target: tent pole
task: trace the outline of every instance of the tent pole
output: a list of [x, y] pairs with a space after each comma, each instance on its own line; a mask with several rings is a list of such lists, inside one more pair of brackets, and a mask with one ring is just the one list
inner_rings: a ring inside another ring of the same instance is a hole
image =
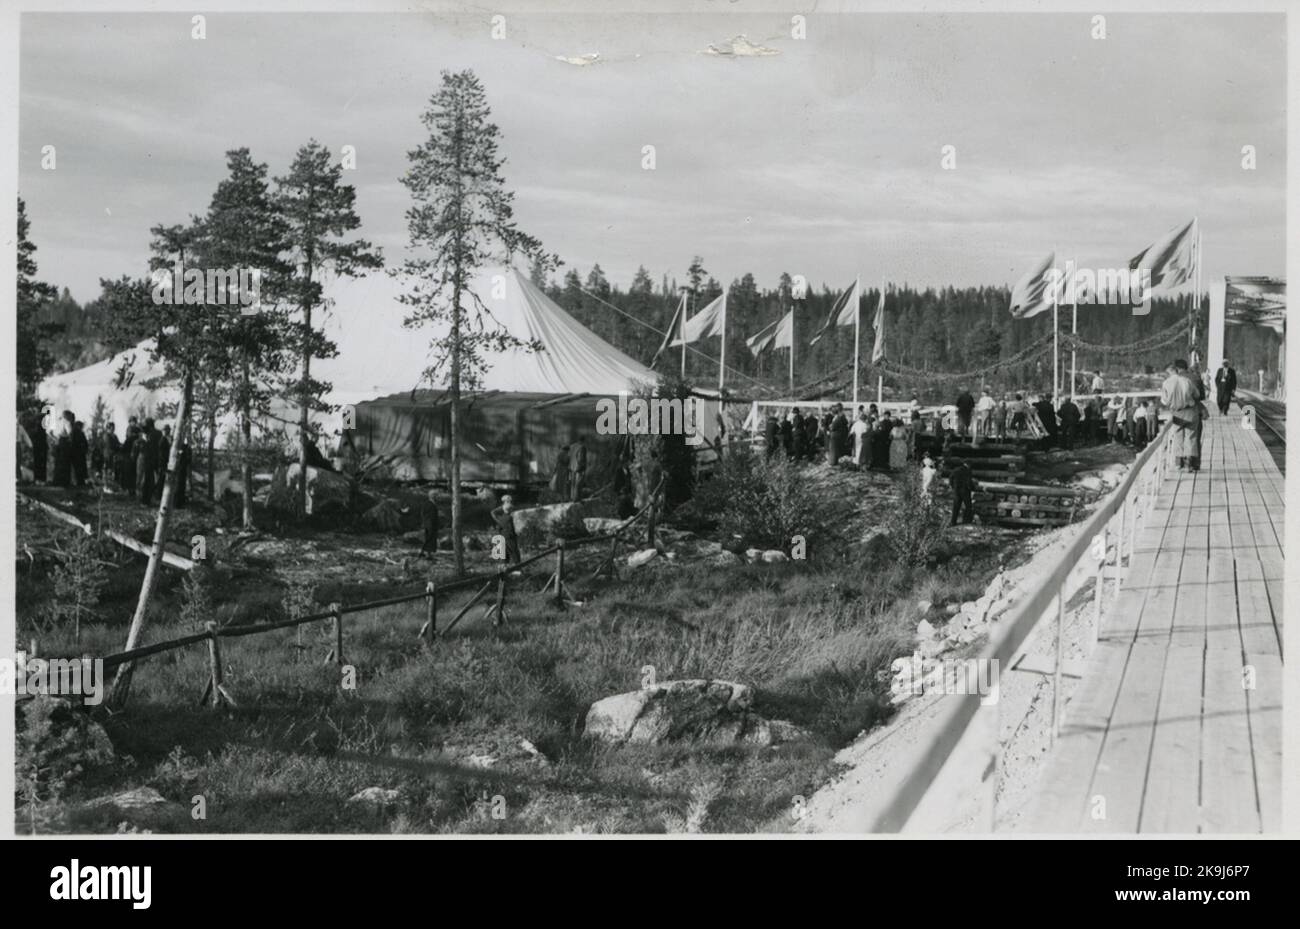
[[722, 297], [721, 318], [721, 343], [719, 377], [719, 391], [721, 394], [724, 384], [727, 340], [726, 325], [726, 317], [727, 301], [725, 290]]
[[[1060, 397], [1059, 342], [1059, 282], [1053, 273], [1052, 287], [1053, 293], [1053, 404], [1059, 406]], [[1055, 254], [1053, 260], [1053, 270], [1055, 270]]]
[[680, 321], [679, 326], [680, 337], [682, 345], [681, 350], [681, 377], [683, 381], [686, 379], [686, 365], [687, 361], [686, 354], [686, 331], [687, 295], [683, 292], [682, 299], [682, 310], [679, 316]]

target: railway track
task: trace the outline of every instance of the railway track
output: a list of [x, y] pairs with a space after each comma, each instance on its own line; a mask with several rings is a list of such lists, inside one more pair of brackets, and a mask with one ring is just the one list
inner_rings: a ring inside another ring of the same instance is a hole
[[1255, 411], [1255, 423], [1260, 436], [1282, 474], [1286, 474], [1286, 407], [1284, 402], [1272, 399], [1250, 390], [1237, 390], [1238, 402], [1244, 405], [1249, 404]]

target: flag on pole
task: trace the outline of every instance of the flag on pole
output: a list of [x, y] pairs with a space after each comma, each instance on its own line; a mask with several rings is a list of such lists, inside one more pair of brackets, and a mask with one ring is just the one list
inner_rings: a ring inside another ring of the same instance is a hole
[[756, 357], [769, 350], [783, 348], [791, 348], [793, 344], [793, 309], [780, 319], [765, 327], [753, 336], [747, 339], [746, 343], [752, 354]]
[[814, 345], [830, 329], [835, 326], [854, 326], [857, 319], [860, 298], [859, 284], [856, 280], [853, 285], [845, 290], [835, 302], [825, 323], [810, 340], [809, 345]]
[[1010, 304], [1010, 311], [1013, 318], [1020, 319], [1029, 318], [1053, 307], [1061, 286], [1061, 279], [1055, 269], [1055, 253], [1053, 252], [1021, 278], [1012, 289]]
[[[675, 347], [683, 344], [683, 342], [690, 343], [716, 336], [723, 336], [725, 320], [725, 304], [726, 296], [725, 292], [685, 322], [684, 336], [673, 339], [670, 344]], [[674, 331], [670, 329], [670, 334]]]
[[1174, 288], [1192, 279], [1195, 262], [1194, 250], [1198, 232], [1197, 220], [1193, 219], [1184, 226], [1173, 229], [1129, 261], [1129, 270], [1146, 269], [1150, 271], [1150, 282], [1152, 292]]
[[882, 287], [873, 323], [875, 338], [871, 359], [872, 363], [878, 362], [884, 357], [885, 297], [885, 290], [882, 283]]
[[665, 334], [664, 339], [652, 359], [650, 367], [654, 367], [663, 353], [671, 344], [676, 345], [681, 343], [673, 341], [673, 335], [679, 331], [681, 323], [681, 318], [686, 308], [686, 295], [683, 294]]

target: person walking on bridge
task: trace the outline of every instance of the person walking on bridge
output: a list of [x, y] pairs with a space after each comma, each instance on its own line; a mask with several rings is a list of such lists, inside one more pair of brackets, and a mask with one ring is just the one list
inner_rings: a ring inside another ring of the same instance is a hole
[[1177, 458], [1179, 470], [1199, 471], [1202, 422], [1205, 410], [1201, 402], [1204, 398], [1204, 386], [1189, 373], [1187, 361], [1179, 358], [1168, 367], [1168, 375], [1161, 388], [1161, 403], [1171, 411], [1171, 417], [1177, 433], [1174, 440], [1180, 453]]
[[1228, 359], [1223, 359], [1221, 366], [1215, 374], [1216, 401], [1221, 414], [1227, 415], [1229, 406], [1232, 401], [1237, 385], [1237, 376], [1235, 370], [1231, 365]]

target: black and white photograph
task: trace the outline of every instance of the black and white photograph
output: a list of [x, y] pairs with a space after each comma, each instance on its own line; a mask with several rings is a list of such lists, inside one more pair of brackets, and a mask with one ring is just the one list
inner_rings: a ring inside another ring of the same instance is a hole
[[[18, 280], [5, 329], [14, 411], [0, 678], [11, 837], [38, 837], [646, 837], [1219, 838], [1297, 834], [1296, 774], [1284, 771], [1285, 615], [1289, 14], [1284, 5], [952, 5], [783, 2], [384, 4], [311, 7], [22, 5], [9, 11], [5, 222]], [[74, 861], [49, 887], [52, 899], [94, 899]], [[1212, 892], [1237, 894], [1231, 869]]]

